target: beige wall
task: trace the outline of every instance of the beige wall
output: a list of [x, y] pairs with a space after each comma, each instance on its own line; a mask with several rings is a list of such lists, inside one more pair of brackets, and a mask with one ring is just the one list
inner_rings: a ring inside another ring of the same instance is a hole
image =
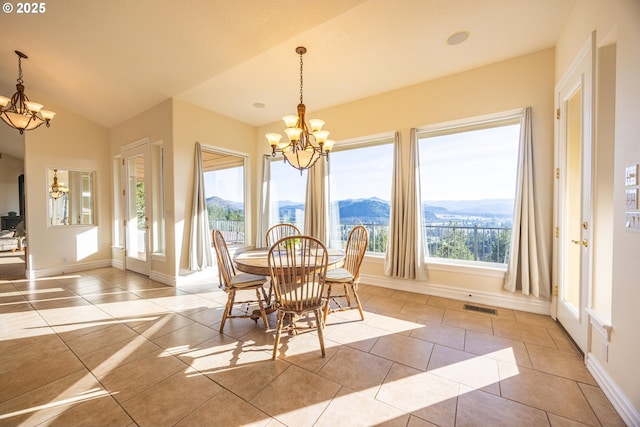
[[24, 164], [22, 159], [19, 159], [5, 153], [0, 153], [0, 216], [6, 216], [10, 210], [19, 213], [18, 177], [24, 172]]
[[[108, 266], [111, 262], [111, 226], [110, 173], [108, 157], [109, 150], [107, 129], [59, 106], [43, 100], [43, 102], [57, 114], [50, 128], [43, 126], [32, 131], [25, 132], [25, 168], [26, 218], [29, 259], [29, 274], [37, 276], [100, 266]], [[96, 171], [95, 179], [96, 225], [90, 226], [83, 225], [61, 226], [52, 227], [48, 225], [48, 189], [51, 184], [48, 180], [47, 172], [49, 168], [89, 171]]]
[[[560, 79], [592, 31], [596, 31], [597, 51], [604, 46], [615, 44], [615, 135], [612, 140], [611, 133], [596, 133], [596, 147], [614, 145], [613, 162], [601, 162], [595, 176], [608, 175], [608, 180], [612, 182], [613, 197], [599, 199], [603, 203], [614, 203], [609, 208], [612, 213], [608, 215], [601, 215], [593, 228], [612, 232], [612, 257], [596, 258], [594, 267], [595, 271], [613, 271], [610, 278], [605, 274], [595, 274], [596, 301], [602, 305], [603, 289], [610, 291], [610, 321], [612, 326], [611, 341], [608, 345], [608, 361], [601, 350], [604, 339], [594, 330], [591, 337], [592, 343], [587, 359], [589, 365], [590, 358], [595, 358], [605, 371], [600, 378], [610, 382], [606, 389], [616, 397], [624, 396], [634, 406], [627, 414], [635, 412], [634, 422], [640, 422], [640, 402], [640, 365], [637, 358], [640, 353], [640, 336], [638, 329], [640, 313], [636, 306], [640, 298], [640, 264], [637, 257], [640, 252], [640, 234], [625, 232], [625, 193], [624, 170], [626, 166], [640, 163], [640, 123], [638, 119], [640, 92], [640, 2], [633, 0], [619, 0], [603, 2], [598, 0], [582, 0], [577, 3], [556, 47], [556, 80]], [[604, 114], [602, 121], [596, 116], [596, 129], [605, 125], [611, 118]], [[611, 93], [599, 93], [601, 97], [611, 100]]]
[[[252, 182], [258, 155], [254, 142], [256, 138], [255, 128], [248, 125], [179, 100], [174, 100], [174, 115], [173, 160], [176, 170], [174, 181], [176, 190], [174, 200], [176, 219], [175, 229], [176, 237], [176, 258], [181, 276], [188, 273], [188, 260], [191, 210], [194, 173], [195, 142], [199, 142], [203, 147], [216, 148], [232, 151], [249, 156], [249, 163], [247, 181]], [[248, 197], [248, 204], [245, 208], [245, 219], [248, 226], [247, 230], [246, 243], [251, 245], [253, 233], [251, 214], [252, 210], [251, 205], [252, 200]], [[250, 194], [256, 194], [257, 188], [250, 188]]]
[[[204, 146], [234, 151], [249, 156], [249, 170], [251, 175], [254, 168], [252, 164], [257, 154], [255, 148], [255, 128], [237, 121], [176, 99], [169, 99], [111, 129], [110, 141], [111, 159], [118, 157], [123, 146], [145, 139], [151, 144], [162, 143], [165, 153], [164, 160], [165, 218], [166, 253], [164, 257], [151, 257], [151, 276], [164, 282], [175, 284], [183, 277], [189, 275], [188, 266], [189, 233], [193, 183], [195, 142], [199, 142]], [[249, 200], [249, 226], [251, 226], [251, 204]], [[253, 234], [249, 228], [249, 237]]]
[[[108, 157], [110, 163], [121, 154], [122, 147], [142, 140], [147, 139], [149, 144], [162, 143], [165, 153], [164, 171], [165, 209], [165, 241], [166, 253], [164, 257], [151, 256], [150, 261], [150, 269], [152, 275], [156, 274], [162, 277], [171, 278], [175, 277], [177, 273], [177, 267], [175, 261], [175, 242], [174, 223], [181, 220], [175, 213], [173, 176], [174, 172], [173, 151], [173, 101], [169, 99], [126, 121], [111, 129], [110, 134], [110, 145]], [[120, 182], [112, 173], [111, 179], [115, 182]], [[114, 257], [121, 253], [115, 248]], [[122, 230], [114, 230], [115, 234]]]
[[[308, 117], [321, 117], [339, 145], [341, 140], [399, 130], [401, 134], [403, 163], [406, 167], [409, 156], [409, 137], [411, 128], [527, 107], [531, 105], [533, 113], [533, 129], [538, 198], [544, 218], [543, 223], [550, 245], [552, 221], [553, 185], [552, 179], [553, 161], [553, 119], [554, 49], [542, 51], [361, 100], [308, 114]], [[502, 273], [479, 273], [471, 269], [430, 269], [428, 283], [432, 285], [444, 285], [467, 296], [469, 289], [474, 293], [498, 295], [502, 298], [530, 299], [502, 290]], [[386, 280], [381, 260], [367, 258], [362, 268], [362, 274]], [[264, 136], [268, 132], [281, 132], [281, 122], [258, 128], [258, 144], [265, 154], [270, 151]], [[424, 284], [403, 282], [414, 290], [425, 290]], [[313, 108], [313, 100], [307, 99], [308, 108]]]

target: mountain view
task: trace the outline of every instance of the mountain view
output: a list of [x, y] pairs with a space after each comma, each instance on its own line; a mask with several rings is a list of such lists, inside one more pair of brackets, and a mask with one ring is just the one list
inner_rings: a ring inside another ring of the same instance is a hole
[[[430, 201], [423, 203], [424, 216], [429, 224], [444, 224], [448, 223], [475, 224], [489, 226], [511, 226], [513, 211], [513, 200], [507, 199], [486, 199], [482, 200], [440, 201]], [[341, 223], [352, 224], [360, 223], [385, 225], [389, 223], [390, 207], [390, 202], [377, 198], [368, 198], [366, 199], [350, 199], [338, 201], [338, 206]], [[207, 199], [210, 217], [217, 219], [235, 220], [242, 219], [244, 215], [242, 203], [225, 200], [214, 196]], [[287, 221], [291, 218], [295, 218], [295, 212], [304, 209], [304, 202], [280, 201], [279, 206], [280, 218]]]

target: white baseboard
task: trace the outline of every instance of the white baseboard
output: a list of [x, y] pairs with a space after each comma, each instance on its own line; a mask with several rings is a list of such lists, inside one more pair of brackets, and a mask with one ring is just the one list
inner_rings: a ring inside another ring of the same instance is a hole
[[613, 380], [599, 360], [590, 353], [586, 354], [586, 364], [587, 368], [622, 419], [629, 426], [640, 426], [640, 413], [633, 405], [623, 392]]
[[425, 283], [403, 279], [374, 276], [361, 275], [361, 283], [366, 284], [393, 289], [448, 298], [517, 310], [546, 315], [550, 315], [550, 301], [539, 298], [525, 296], [518, 294], [512, 294], [496, 293], [460, 288], [456, 288], [449, 286]]
[[171, 286], [176, 287], [177, 279], [176, 277], [168, 275], [155, 271], [151, 271], [149, 275], [149, 278], [158, 282]]
[[124, 264], [122, 260], [112, 259], [111, 262], [111, 266], [115, 268], [120, 270], [124, 270]]
[[112, 259], [105, 260], [71, 264], [41, 269], [30, 269], [26, 271], [26, 275], [27, 279], [35, 279], [54, 276], [100, 268], [111, 267], [112, 265]]

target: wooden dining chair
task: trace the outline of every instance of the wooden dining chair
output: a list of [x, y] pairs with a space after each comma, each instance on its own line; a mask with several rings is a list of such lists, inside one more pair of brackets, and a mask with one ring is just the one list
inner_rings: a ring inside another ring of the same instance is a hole
[[[263, 320], [266, 330], [269, 326], [264, 304], [269, 305], [270, 298], [265, 291], [264, 287], [268, 280], [266, 276], [255, 275], [247, 273], [237, 272], [233, 263], [222, 232], [218, 230], [214, 230], [212, 234], [218, 265], [220, 286], [228, 295], [226, 304], [221, 322], [219, 330], [222, 334], [225, 323], [228, 318], [251, 318], [253, 313], [249, 311], [250, 307], [257, 302], [258, 303], [260, 315]], [[241, 301], [235, 301], [236, 293], [240, 290], [255, 290], [256, 295], [256, 299]], [[246, 305], [243, 314], [234, 314], [233, 309], [234, 305]]]
[[[293, 335], [297, 334], [299, 330], [306, 329], [317, 330], [322, 356], [325, 357], [325, 350], [323, 332], [324, 325], [322, 312], [325, 302], [323, 297], [324, 293], [324, 279], [326, 275], [328, 260], [328, 253], [326, 247], [318, 240], [310, 236], [290, 236], [280, 239], [271, 246], [268, 253], [268, 264], [275, 297], [275, 305], [278, 311], [276, 332], [272, 359], [276, 360], [280, 339], [281, 332], [286, 331]], [[307, 317], [307, 326], [298, 326], [299, 319]], [[316, 318], [314, 324], [309, 317], [312, 312]], [[284, 327], [285, 317], [287, 317], [288, 325]]]
[[[368, 246], [369, 237], [367, 229], [363, 225], [358, 225], [351, 230], [347, 242], [345, 252], [345, 259], [343, 267], [328, 270], [325, 281], [326, 289], [326, 302], [324, 308], [323, 322], [326, 322], [326, 318], [329, 312], [352, 309], [358, 308], [362, 320], [364, 320], [364, 316], [357, 290], [360, 279], [359, 270]], [[346, 306], [341, 305], [337, 298], [344, 298], [346, 301]], [[356, 305], [352, 307], [350, 294], [352, 294]], [[330, 308], [332, 300], [338, 308]], [[340, 294], [333, 294], [335, 289], [340, 289]]]
[[297, 236], [301, 235], [301, 231], [294, 225], [289, 223], [281, 223], [273, 226], [269, 228], [266, 234], [266, 244], [268, 248], [272, 246], [275, 242], [284, 237], [293, 236]]

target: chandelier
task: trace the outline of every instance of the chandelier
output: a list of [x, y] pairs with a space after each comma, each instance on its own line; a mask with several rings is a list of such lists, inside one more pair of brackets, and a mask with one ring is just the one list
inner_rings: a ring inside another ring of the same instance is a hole
[[15, 52], [18, 56], [18, 67], [17, 92], [10, 98], [0, 96], [0, 115], [5, 122], [10, 126], [19, 130], [20, 134], [23, 134], [25, 130], [31, 130], [41, 126], [44, 122], [48, 128], [51, 120], [55, 115], [54, 111], [42, 110], [43, 105], [35, 102], [30, 101], [24, 92], [24, 88], [22, 76], [21, 60], [29, 58], [23, 53], [16, 50]]
[[53, 182], [49, 190], [52, 199], [57, 199], [66, 195], [70, 190], [66, 187], [65, 187], [63, 183], [59, 183], [57, 175], [57, 169], [54, 169]]
[[300, 55], [300, 102], [297, 107], [297, 115], [288, 115], [282, 118], [287, 127], [284, 131], [287, 135], [288, 141], [281, 142], [282, 135], [275, 133], [269, 133], [265, 135], [272, 149], [272, 157], [278, 153], [282, 153], [286, 162], [295, 168], [301, 171], [312, 167], [320, 157], [324, 157], [328, 160], [329, 153], [336, 142], [328, 139], [329, 131], [322, 129], [324, 121], [317, 119], [310, 119], [308, 126], [305, 119], [306, 108], [303, 102], [303, 56], [308, 50], [304, 47], [297, 47], [295, 51]]

